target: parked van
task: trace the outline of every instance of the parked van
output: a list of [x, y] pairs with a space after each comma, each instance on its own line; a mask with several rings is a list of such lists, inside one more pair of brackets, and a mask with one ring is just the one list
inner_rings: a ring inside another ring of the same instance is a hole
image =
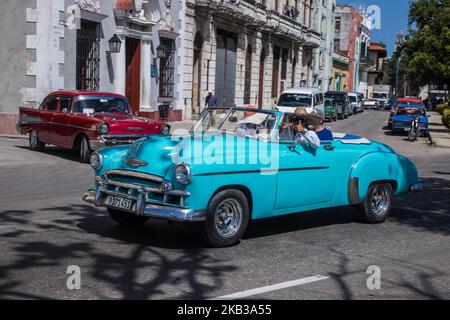
[[352, 108], [352, 113], [355, 114], [363, 111], [363, 102], [362, 102], [358, 93], [348, 93], [348, 95]]
[[314, 111], [323, 118], [325, 116], [324, 107], [324, 101], [323, 94], [321, 90], [316, 88], [301, 87], [299, 88], [294, 88], [288, 89], [282, 92], [277, 102], [277, 109], [283, 112], [294, 112], [295, 108], [302, 106], [310, 113]]

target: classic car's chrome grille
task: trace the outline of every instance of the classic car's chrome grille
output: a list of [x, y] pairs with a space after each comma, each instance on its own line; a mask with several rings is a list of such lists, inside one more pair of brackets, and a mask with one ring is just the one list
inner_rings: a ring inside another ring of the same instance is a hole
[[145, 194], [145, 201], [151, 203], [184, 207], [184, 199], [189, 196], [189, 193], [182, 190], [167, 190], [164, 188], [160, 188], [164, 181], [162, 177], [143, 173], [121, 170], [109, 170], [101, 177], [97, 176], [96, 179], [98, 188], [102, 188], [105, 193], [117, 195], [137, 200], [137, 199], [141, 194]]

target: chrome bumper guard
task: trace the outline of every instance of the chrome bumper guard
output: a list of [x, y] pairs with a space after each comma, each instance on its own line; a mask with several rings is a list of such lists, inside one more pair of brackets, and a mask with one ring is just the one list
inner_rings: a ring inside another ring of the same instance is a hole
[[134, 135], [104, 135], [99, 138], [94, 140], [90, 140], [90, 143], [91, 149], [96, 150], [103, 147], [110, 146], [126, 144], [130, 144], [137, 140], [138, 139], [145, 137], [145, 135], [142, 135], [136, 134]]
[[[137, 201], [136, 206], [136, 210], [132, 211], [123, 210], [123, 211], [140, 216], [144, 216], [172, 221], [185, 222], [191, 222], [206, 221], [206, 212], [202, 211], [196, 211], [184, 208], [166, 205], [161, 205], [148, 203], [144, 203], [137, 198], [132, 198]], [[89, 190], [84, 192], [83, 196], [83, 200], [88, 203], [94, 204], [98, 207], [107, 207], [102, 202], [102, 198], [104, 194], [109, 194], [112, 192], [104, 192], [97, 190]]]
[[410, 186], [410, 191], [413, 192], [418, 192], [423, 191], [423, 187], [424, 188], [422, 184], [421, 183], [417, 183]]

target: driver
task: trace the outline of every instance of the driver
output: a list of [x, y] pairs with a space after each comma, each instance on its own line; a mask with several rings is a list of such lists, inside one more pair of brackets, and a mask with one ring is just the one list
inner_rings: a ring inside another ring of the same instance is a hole
[[317, 135], [313, 130], [307, 130], [308, 125], [307, 122], [310, 116], [304, 107], [297, 107], [294, 112], [294, 131], [295, 135], [294, 140], [298, 141], [303, 145], [308, 145], [313, 148], [320, 148], [320, 140]]

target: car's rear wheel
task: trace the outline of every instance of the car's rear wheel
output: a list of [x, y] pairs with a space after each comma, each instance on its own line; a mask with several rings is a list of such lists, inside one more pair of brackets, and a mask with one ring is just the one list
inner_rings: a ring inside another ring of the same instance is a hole
[[111, 218], [116, 222], [122, 226], [129, 227], [136, 227], [143, 224], [149, 220], [149, 218], [148, 217], [138, 216], [130, 213], [124, 212], [121, 211], [108, 208], [108, 212]]
[[390, 212], [393, 200], [393, 194], [394, 194], [392, 185], [389, 183], [375, 183], [370, 186], [368, 190], [365, 198], [362, 204], [362, 216], [365, 221], [369, 223], [380, 223], [385, 221]]
[[202, 225], [202, 229], [201, 229], [203, 241], [208, 245], [214, 247], [223, 247], [232, 245], [238, 243], [243, 236], [247, 228], [250, 214], [248, 201], [244, 194], [240, 191], [235, 189], [227, 189], [216, 194], [211, 200], [207, 209], [208, 213], [207, 220]]
[[45, 146], [45, 143], [41, 142], [39, 139], [37, 132], [34, 130], [32, 130], [29, 135], [29, 146], [31, 150], [36, 151], [40, 151], [44, 150]]
[[80, 144], [80, 162], [84, 163], [88, 163], [90, 159], [91, 151], [89, 141], [87, 137], [85, 136], [84, 135], [81, 139]]

